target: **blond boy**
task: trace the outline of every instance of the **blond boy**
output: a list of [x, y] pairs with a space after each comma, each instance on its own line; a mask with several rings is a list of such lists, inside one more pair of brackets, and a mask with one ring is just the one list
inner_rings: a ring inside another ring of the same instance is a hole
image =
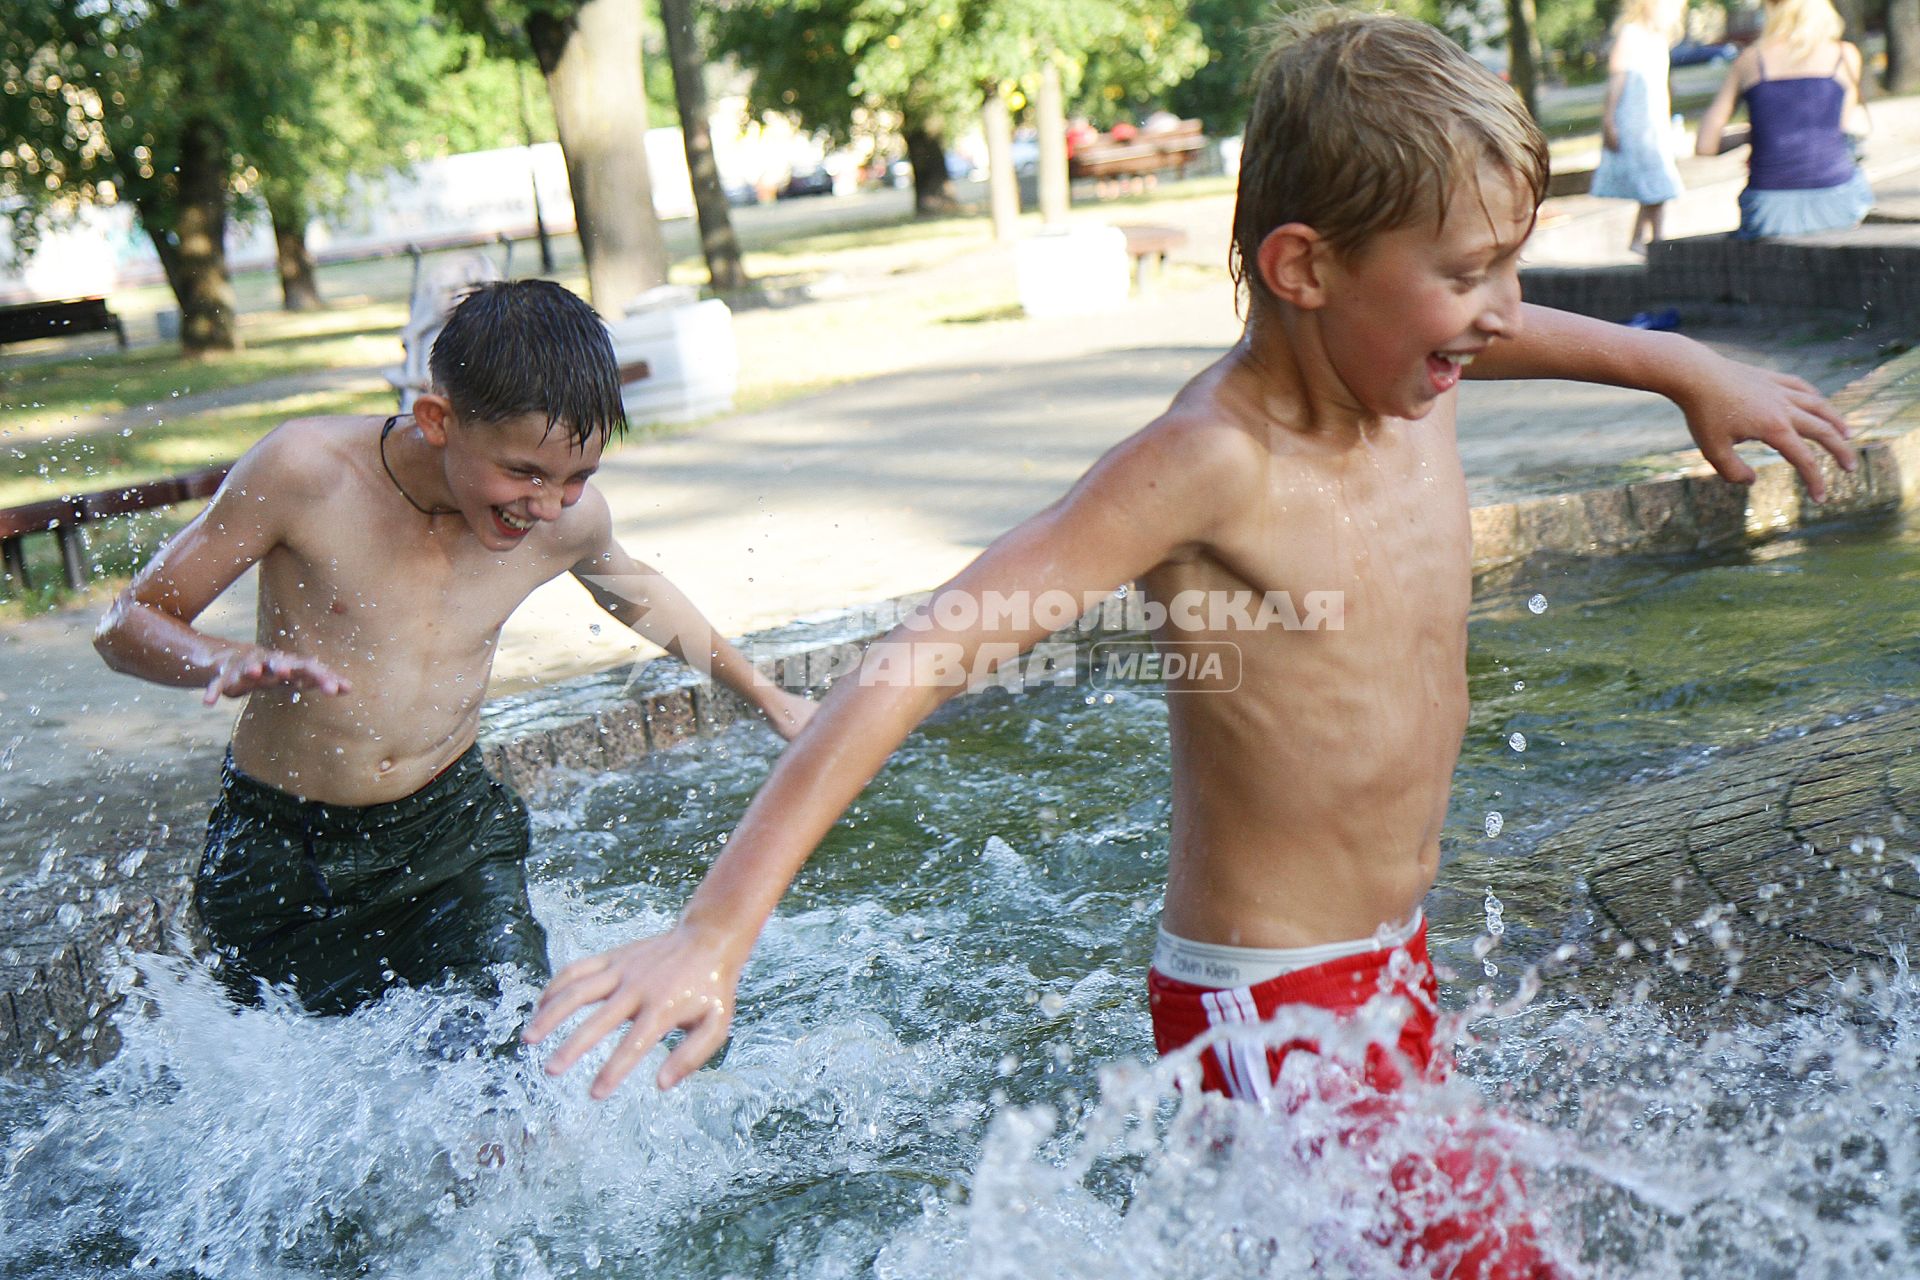
[[[1331, 593], [1343, 602], [1337, 627], [1217, 630], [1210, 610], [1171, 610], [1156, 643], [1235, 643], [1243, 665], [1235, 692], [1169, 682], [1174, 811], [1162, 937], [1149, 983], [1158, 1047], [1169, 1053], [1218, 1022], [1265, 1017], [1291, 1002], [1347, 1011], [1385, 987], [1406, 998], [1400, 1042], [1368, 1056], [1367, 1085], [1381, 1089], [1439, 1068], [1432, 1040], [1435, 989], [1420, 904], [1436, 878], [1451, 775], [1468, 715], [1465, 652], [1471, 586], [1468, 499], [1455, 439], [1456, 384], [1463, 377], [1569, 377], [1656, 390], [1679, 402], [1704, 453], [1729, 480], [1752, 479], [1730, 443], [1762, 438], [1791, 459], [1817, 497], [1823, 490], [1815, 444], [1852, 466], [1844, 425], [1805, 383], [1735, 365], [1679, 335], [1643, 333], [1521, 305], [1517, 265], [1547, 179], [1546, 143], [1511, 92], [1429, 27], [1397, 19], [1335, 15], [1306, 20], [1264, 65], [1245, 144], [1232, 261], [1251, 298], [1243, 340], [1181, 391], [1165, 414], [1105, 455], [1063, 499], [1004, 536], [936, 594], [936, 606], [871, 651], [860, 673], [838, 686], [755, 799], [674, 930], [570, 965], [552, 983], [526, 1036], [537, 1043], [583, 1006], [603, 1002], [547, 1064], [557, 1074], [626, 1022], [633, 1024], [593, 1083], [606, 1096], [670, 1028], [688, 1033], [657, 1073], [661, 1088], [683, 1079], [723, 1042], [739, 976], [763, 923], [815, 845], [913, 727], [952, 692], [951, 682], [878, 678], [926, 651], [1039, 641], [1044, 625], [1003, 625], [1007, 610], [939, 608], [951, 592], [976, 602], [1062, 589], [1082, 599], [1137, 580], [1152, 601], [1249, 593], [1257, 600]], [[1466, 1242], [1445, 1222], [1438, 1238], [1410, 1227], [1407, 1261], [1448, 1250], [1457, 1274], [1529, 1274], [1544, 1266], [1518, 1232], [1504, 1243]], [[1262, 1054], [1216, 1046], [1203, 1057], [1206, 1088], [1264, 1100], [1294, 1044]]]

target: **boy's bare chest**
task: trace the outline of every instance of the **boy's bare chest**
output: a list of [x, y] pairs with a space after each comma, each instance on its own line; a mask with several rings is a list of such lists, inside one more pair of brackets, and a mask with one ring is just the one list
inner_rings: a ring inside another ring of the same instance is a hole
[[1427, 448], [1385, 455], [1376, 465], [1342, 470], [1276, 467], [1259, 503], [1233, 520], [1215, 548], [1221, 567], [1256, 590], [1336, 595], [1347, 626], [1427, 629], [1436, 623], [1449, 628], [1463, 622], [1471, 593], [1471, 529], [1465, 481], [1455, 452], [1434, 442]]
[[343, 528], [334, 535], [312, 530], [271, 554], [262, 564], [262, 619], [284, 639], [321, 651], [350, 650], [363, 659], [392, 658], [398, 648], [447, 657], [487, 650], [515, 607], [552, 574], [546, 557], [527, 547], [505, 554], [488, 552], [463, 536], [409, 540], [392, 536], [362, 536], [362, 530]]

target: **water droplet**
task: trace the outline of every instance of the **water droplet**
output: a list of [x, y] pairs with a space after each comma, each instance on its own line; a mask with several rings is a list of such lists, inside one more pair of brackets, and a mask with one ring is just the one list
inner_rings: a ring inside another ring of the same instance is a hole
[[1544, 613], [1548, 607], [1548, 601], [1544, 595], [1537, 593], [1530, 597], [1527, 603], [1528, 610], [1537, 615]]
[[1507, 738], [1507, 744], [1514, 752], [1524, 752], [1527, 748], [1527, 740], [1524, 734], [1515, 731]]
[[1497, 838], [1500, 834], [1504, 825], [1503, 815], [1498, 811], [1489, 811], [1485, 818], [1485, 833], [1488, 838]]
[[1513, 682], [1513, 690], [1516, 692], [1524, 691], [1526, 687], [1525, 680]]

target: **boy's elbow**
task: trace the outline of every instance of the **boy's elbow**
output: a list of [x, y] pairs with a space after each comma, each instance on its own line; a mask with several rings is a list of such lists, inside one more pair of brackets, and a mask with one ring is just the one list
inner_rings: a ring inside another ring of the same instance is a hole
[[95, 629], [92, 639], [93, 648], [111, 670], [124, 674], [128, 672], [125, 654], [128, 622], [131, 610], [137, 607], [127, 595], [121, 595], [101, 618]]

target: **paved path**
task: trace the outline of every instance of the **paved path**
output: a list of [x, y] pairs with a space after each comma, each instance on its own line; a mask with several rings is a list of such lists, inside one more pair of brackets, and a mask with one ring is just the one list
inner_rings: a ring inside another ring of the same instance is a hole
[[[725, 630], [737, 634], [812, 613], [925, 588], [951, 574], [1001, 531], [1055, 499], [1105, 449], [1154, 415], [1177, 388], [1236, 339], [1239, 327], [1224, 270], [1232, 199], [1219, 197], [1155, 205], [1152, 220], [1182, 224], [1192, 235], [1163, 288], [1115, 313], [1082, 320], [991, 319], [942, 327], [909, 357], [917, 367], [708, 423], [681, 436], [627, 447], [611, 455], [600, 476], [628, 548], [687, 587]], [[0, 879], [38, 864], [47, 846], [83, 829], [193, 810], [209, 791], [233, 709], [204, 710], [192, 693], [153, 688], [107, 672], [90, 651], [91, 612], [69, 612], [0, 629]], [[1542, 384], [1479, 385], [1463, 393], [1462, 455], [1478, 496], [1529, 485], [1529, 476], [1599, 467], [1687, 444], [1677, 411], [1640, 393]], [[568, 581], [537, 592], [509, 624], [497, 664], [497, 691], [615, 663], [639, 650]], [[1792, 369], [1832, 389], [1864, 371], [1872, 340], [1805, 327], [1763, 333], [1701, 332], [1742, 355]], [[856, 296], [741, 317], [743, 347], [804, 346], [830, 308], [861, 305]], [[1013, 300], [1012, 254], [987, 249], [930, 268], [912, 288], [996, 272]], [[251, 632], [251, 583], [245, 581], [209, 612], [208, 629], [235, 636]], [[1612, 214], [1576, 205], [1557, 227]], [[1538, 253], [1559, 253], [1552, 227], [1545, 229]]]

